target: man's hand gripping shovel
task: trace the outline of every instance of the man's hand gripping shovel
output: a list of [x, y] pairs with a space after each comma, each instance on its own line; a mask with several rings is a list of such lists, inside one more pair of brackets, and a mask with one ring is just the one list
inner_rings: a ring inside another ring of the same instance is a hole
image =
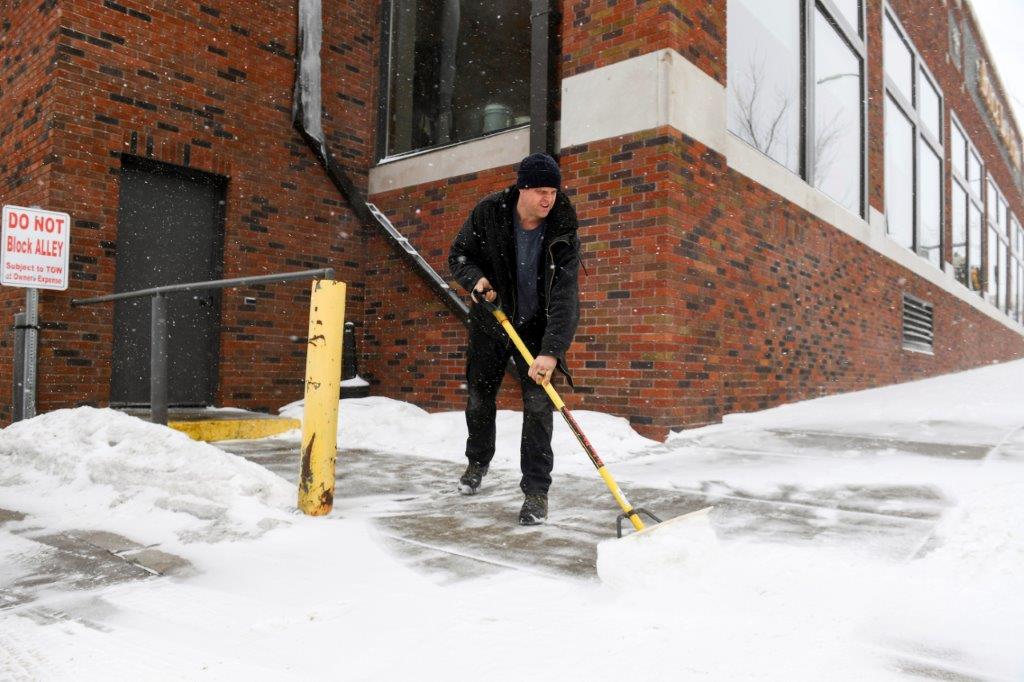
[[[641, 518], [642, 514], [658, 524], [662, 524], [662, 520], [646, 509], [632, 506], [625, 496], [599, 456], [556, 391], [550, 383], [550, 376], [546, 376], [542, 386], [553, 404], [565, 420], [574, 435], [592, 462], [611, 493], [622, 510], [617, 519], [617, 536], [622, 538], [622, 521], [627, 518], [638, 532], [649, 530]], [[474, 301], [492, 313], [523, 357], [528, 366], [533, 364], [534, 358], [501, 308], [500, 302], [495, 295], [493, 302], [486, 299], [492, 288], [472, 292]], [[670, 520], [665, 525], [673, 525], [684, 520], [698, 520], [698, 517], [705, 517], [712, 507], [708, 507]]]

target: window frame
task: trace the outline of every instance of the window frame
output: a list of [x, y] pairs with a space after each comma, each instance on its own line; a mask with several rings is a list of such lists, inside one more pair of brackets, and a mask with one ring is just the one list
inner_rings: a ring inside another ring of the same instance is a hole
[[[987, 262], [993, 251], [993, 245], [988, 245], [983, 254], [986, 261], [985, 273], [986, 277], [985, 300], [1002, 312], [1007, 313], [1009, 294], [1008, 264], [1011, 259], [1011, 247], [1008, 227], [1012, 224], [1008, 201], [993, 177], [988, 177], [986, 184], [986, 233], [990, 235], [994, 233], [999, 243], [994, 245], [994, 250], [998, 260], [1001, 245], [1003, 254], [1002, 262], [997, 264], [994, 298], [990, 297], [988, 277], [991, 270], [991, 264]], [[996, 205], [994, 212], [993, 207], [988, 205], [993, 193]], [[1000, 305], [1001, 296], [1004, 304]]]
[[1015, 320], [1024, 326], [1024, 229], [1016, 215], [1011, 214], [1011, 228], [1014, 232], [1011, 242], [1012, 261], [1017, 265], [1013, 271], [1015, 279], [1014, 284], [1017, 304], [1015, 314]]
[[814, 123], [816, 114], [815, 91], [815, 22], [816, 14], [820, 7], [824, 19], [836, 30], [838, 36], [853, 52], [860, 61], [860, 171], [859, 209], [857, 215], [862, 218], [866, 218], [868, 202], [868, 175], [867, 156], [868, 152], [867, 111], [868, 94], [867, 79], [868, 48], [867, 37], [863, 28], [866, 24], [866, 10], [867, 0], [858, 0], [858, 14], [859, 26], [854, 27], [849, 24], [844, 13], [830, 0], [801, 0], [802, 44], [802, 91], [805, 101], [801, 109], [801, 174], [805, 181], [818, 191], [825, 193], [814, 185], [815, 156]]
[[[972, 205], [982, 216], [986, 215], [985, 207], [987, 182], [985, 177], [986, 169], [983, 159], [955, 113], [951, 108], [949, 112], [950, 124], [950, 133], [948, 137], [950, 168], [950, 178], [953, 185], [959, 186], [966, 196], [965, 211], [966, 240], [965, 245], [967, 252], [966, 264], [967, 282], [963, 283], [969, 290], [977, 292], [979, 296], [984, 296], [984, 287], [977, 290], [971, 288], [970, 270], [972, 265], [971, 258], [971, 243], [970, 217]], [[953, 162], [953, 153], [952, 144], [954, 128], [965, 142], [964, 153], [964, 173], [960, 173]], [[969, 176], [972, 155], [978, 159], [979, 178], [978, 179], [980, 196], [971, 192]], [[977, 264], [980, 272], [985, 272], [984, 258], [985, 254], [983, 246], [978, 244], [979, 252], [982, 256], [982, 262]], [[950, 256], [952, 257], [952, 235], [950, 231]], [[950, 197], [950, 208], [952, 216], [952, 197]], [[982, 221], [987, 227], [987, 216]], [[981, 242], [985, 231], [981, 230]], [[952, 262], [943, 260], [951, 266]]]
[[1007, 295], [1008, 301], [1008, 314], [1019, 323], [1024, 323], [1024, 281], [1024, 231], [1015, 214], [1009, 213], [1009, 259], [1008, 274], [1010, 278]]
[[[823, 17], [836, 31], [839, 38], [849, 47], [860, 63], [859, 107], [860, 137], [859, 151], [860, 155], [859, 174], [860, 186], [857, 195], [859, 206], [856, 215], [862, 219], [867, 220], [869, 177], [868, 152], [868, 46], [866, 33], [867, 19], [867, 0], [858, 0], [858, 26], [852, 26], [844, 14], [832, 0], [798, 0], [800, 61], [798, 77], [798, 89], [800, 94], [799, 139], [798, 158], [796, 175], [808, 185], [844, 208], [848, 209], [816, 186], [814, 181], [815, 85], [815, 17], [820, 8]], [[794, 173], [789, 167], [758, 148], [730, 129], [728, 122], [725, 127], [729, 133], [788, 172]]]
[[[942, 267], [947, 244], [945, 210], [947, 200], [945, 161], [948, 144], [945, 133], [947, 120], [946, 97], [936, 78], [909, 37], [907, 30], [889, 3], [884, 3], [882, 15], [883, 44], [882, 49], [883, 97], [887, 97], [911, 123], [914, 133], [912, 168], [912, 197], [913, 215], [911, 251], [930, 263], [926, 255], [920, 253], [921, 206], [922, 198], [919, 188], [920, 172], [920, 156], [919, 144], [923, 141], [940, 160], [938, 196], [939, 206], [943, 208], [939, 213], [939, 267]], [[912, 81], [911, 101], [907, 100], [899, 87], [886, 70], [884, 60], [885, 21], [891, 21], [897, 37], [908, 49], [911, 55]], [[939, 112], [940, 116], [938, 137], [932, 135], [919, 110], [922, 75], [928, 80], [939, 97]], [[885, 110], [883, 106], [883, 131], [885, 128]], [[890, 235], [887, 221], [885, 234]]]
[[[389, 153], [389, 146], [391, 142], [389, 117], [391, 102], [392, 65], [394, 58], [394, 12], [397, 0], [383, 0], [379, 6], [379, 24], [381, 28], [381, 45], [378, 69], [377, 120], [377, 129], [378, 133], [375, 137], [374, 162], [378, 164], [410, 158], [454, 147], [497, 135], [505, 134], [515, 130], [532, 127], [530, 123], [518, 124], [492, 132], [483, 133], [467, 139], [450, 141], [412, 149], [403, 152]], [[534, 80], [533, 56], [531, 55], [530, 81], [529, 88], [531, 100], [530, 104], [532, 117], [532, 106], [533, 90], [536, 86]], [[525, 37], [528, 50], [532, 50], [532, 6], [530, 10], [531, 28]], [[551, 88], [560, 88], [560, 83], [556, 81], [551, 84]]]

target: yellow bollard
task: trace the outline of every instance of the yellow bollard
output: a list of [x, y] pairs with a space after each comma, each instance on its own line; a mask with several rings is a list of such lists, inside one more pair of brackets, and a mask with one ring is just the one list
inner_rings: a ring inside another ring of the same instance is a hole
[[346, 284], [331, 280], [315, 280], [312, 285], [307, 353], [306, 378], [301, 453], [301, 469], [299, 485], [298, 506], [304, 513], [315, 516], [328, 514], [333, 507], [338, 416], [342, 367], [342, 351]]

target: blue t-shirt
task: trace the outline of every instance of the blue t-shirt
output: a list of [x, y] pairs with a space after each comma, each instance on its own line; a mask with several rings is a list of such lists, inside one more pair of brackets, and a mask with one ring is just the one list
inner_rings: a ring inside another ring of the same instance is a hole
[[544, 220], [535, 228], [531, 230], [523, 229], [517, 214], [514, 213], [515, 240], [517, 261], [517, 308], [514, 322], [518, 326], [532, 319], [539, 309], [538, 283], [543, 239], [545, 230]]

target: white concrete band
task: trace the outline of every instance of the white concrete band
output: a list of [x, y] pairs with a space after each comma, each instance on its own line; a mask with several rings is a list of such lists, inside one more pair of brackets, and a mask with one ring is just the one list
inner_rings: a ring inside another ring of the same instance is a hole
[[[459, 176], [518, 163], [529, 154], [529, 127], [510, 130], [478, 139], [392, 160], [385, 160], [369, 170], [368, 189], [371, 195]], [[514, 180], [510, 175], [509, 184]]]
[[721, 153], [725, 152], [725, 89], [715, 80], [693, 65], [674, 50], [664, 49], [626, 60], [565, 79], [562, 84], [562, 114], [561, 143], [563, 148], [635, 133], [664, 126], [671, 126]]

